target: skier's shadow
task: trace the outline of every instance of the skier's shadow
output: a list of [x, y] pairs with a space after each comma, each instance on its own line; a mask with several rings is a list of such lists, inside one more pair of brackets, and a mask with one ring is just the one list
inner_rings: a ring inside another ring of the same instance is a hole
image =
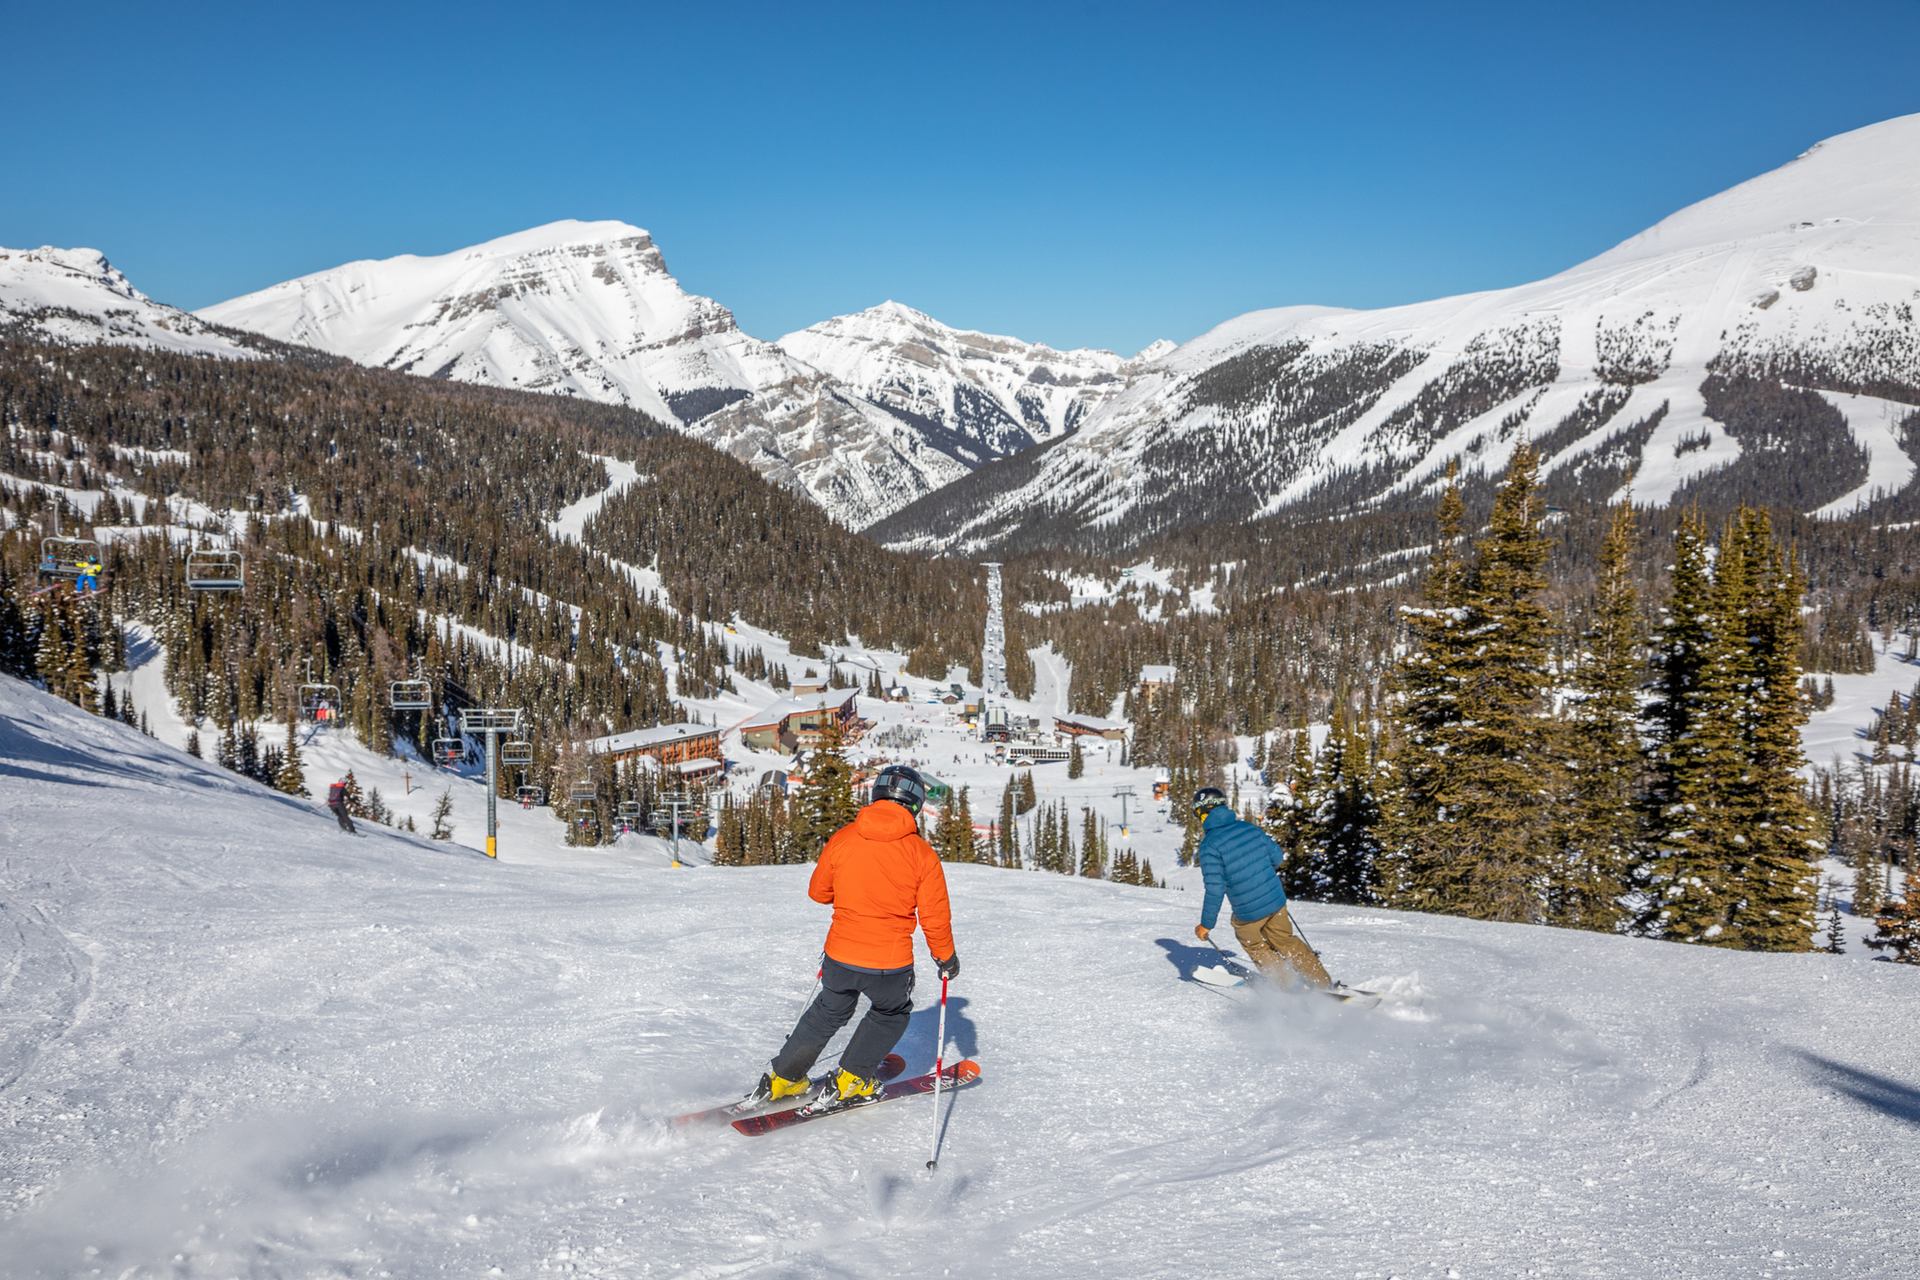
[[1221, 952], [1210, 946], [1204, 947], [1196, 946], [1170, 938], [1161, 938], [1156, 940], [1183, 980], [1198, 982], [1197, 971], [1201, 969], [1223, 968], [1237, 976], [1245, 976], [1247, 971], [1236, 955]]
[[[924, 1007], [915, 1009], [895, 1051], [907, 1061], [909, 1071], [931, 1071], [935, 1058], [940, 1013], [938, 999]], [[977, 1029], [966, 1011], [969, 1002], [965, 997], [949, 995], [947, 1002], [947, 1050], [944, 1056], [948, 1063], [976, 1056], [978, 1051]]]

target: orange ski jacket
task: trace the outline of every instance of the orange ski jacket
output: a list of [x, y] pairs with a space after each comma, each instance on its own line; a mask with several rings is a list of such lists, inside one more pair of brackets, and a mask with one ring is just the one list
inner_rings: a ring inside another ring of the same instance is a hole
[[842, 964], [865, 969], [890, 970], [913, 965], [912, 935], [917, 919], [933, 958], [942, 961], [954, 955], [949, 900], [943, 869], [931, 846], [918, 833], [915, 817], [904, 807], [891, 801], [877, 801], [864, 807], [852, 822], [829, 838], [810, 880], [809, 896], [835, 909], [825, 945], [826, 955]]

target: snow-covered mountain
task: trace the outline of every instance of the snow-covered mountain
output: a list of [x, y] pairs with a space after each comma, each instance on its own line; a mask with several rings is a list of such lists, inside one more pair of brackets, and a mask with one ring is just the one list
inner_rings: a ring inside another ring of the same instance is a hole
[[1121, 541], [1181, 523], [1372, 505], [1421, 494], [1456, 460], [1468, 474], [1496, 472], [1523, 437], [1542, 449], [1551, 483], [1621, 490], [1641, 504], [1665, 504], [1688, 487], [1724, 486], [1834, 517], [1911, 485], [1920, 434], [1920, 114], [1832, 137], [1783, 167], [1687, 208], [1592, 260], [1535, 284], [1379, 310], [1291, 307], [1239, 316], [1162, 358], [1057, 447], [984, 470], [887, 521], [875, 532], [899, 544], [951, 547], [1021, 539], [1037, 526], [1103, 529]]
[[891, 301], [854, 314], [833, 318], [778, 339], [779, 346], [867, 399], [924, 428], [928, 436], [975, 464], [1014, 454], [1075, 429], [1090, 412], [1124, 390], [1138, 371], [1173, 348], [1171, 343], [1157, 342], [1131, 360], [1100, 349], [1059, 350], [1015, 338], [952, 328], [922, 312]]
[[357, 262], [296, 279], [202, 310], [207, 319], [333, 352], [365, 364], [484, 384], [564, 394], [633, 407], [735, 455], [770, 477], [812, 496], [844, 524], [861, 527], [996, 456], [875, 404], [789, 352], [742, 332], [724, 305], [681, 288], [647, 231], [624, 223], [562, 221], [442, 255]]
[[96, 249], [43, 247], [31, 250], [0, 248], [0, 332], [14, 327], [60, 342], [80, 344], [113, 343], [186, 353], [247, 358], [258, 354], [204, 320], [146, 297]]
[[202, 317], [346, 356], [360, 363], [476, 383], [561, 393], [630, 406], [669, 423], [686, 424], [790, 375], [792, 362], [778, 350], [741, 332], [724, 306], [681, 289], [646, 231], [620, 222], [560, 221], [441, 255], [359, 261], [289, 281], [203, 309]]

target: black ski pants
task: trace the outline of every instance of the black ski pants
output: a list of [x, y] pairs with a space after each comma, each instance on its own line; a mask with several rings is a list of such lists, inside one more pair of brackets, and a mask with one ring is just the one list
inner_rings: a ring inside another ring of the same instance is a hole
[[347, 807], [344, 803], [339, 805], [330, 806], [335, 815], [342, 830], [348, 833], [357, 833]]
[[808, 1073], [829, 1041], [853, 1016], [860, 996], [865, 995], [871, 1003], [841, 1057], [841, 1068], [867, 1079], [876, 1075], [881, 1061], [903, 1036], [912, 1012], [913, 966], [885, 971], [858, 969], [825, 957], [823, 962], [820, 989], [772, 1063], [773, 1072], [786, 1079], [798, 1080]]

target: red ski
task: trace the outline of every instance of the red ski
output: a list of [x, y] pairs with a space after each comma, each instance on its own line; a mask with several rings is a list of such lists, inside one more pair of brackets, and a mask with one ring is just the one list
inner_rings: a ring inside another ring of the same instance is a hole
[[[936, 1075], [928, 1074], [890, 1083], [878, 1091], [871, 1101], [812, 1112], [805, 1106], [755, 1115], [732, 1121], [736, 1130], [748, 1136], [758, 1136], [813, 1120], [863, 1110], [884, 1101], [911, 1095], [933, 1093]], [[967, 1086], [980, 1078], [982, 1069], [976, 1061], [968, 1058], [942, 1071], [941, 1093]]]
[[[670, 1123], [675, 1126], [688, 1126], [712, 1121], [729, 1120], [754, 1114], [767, 1104], [755, 1104], [742, 1100], [673, 1117]], [[905, 1070], [905, 1060], [897, 1054], [887, 1054], [878, 1070], [878, 1078], [884, 1081], [893, 1080]], [[816, 1080], [814, 1089], [807, 1097], [807, 1101], [829, 1085]], [[787, 1102], [789, 1106], [805, 1105], [801, 1102]]]

